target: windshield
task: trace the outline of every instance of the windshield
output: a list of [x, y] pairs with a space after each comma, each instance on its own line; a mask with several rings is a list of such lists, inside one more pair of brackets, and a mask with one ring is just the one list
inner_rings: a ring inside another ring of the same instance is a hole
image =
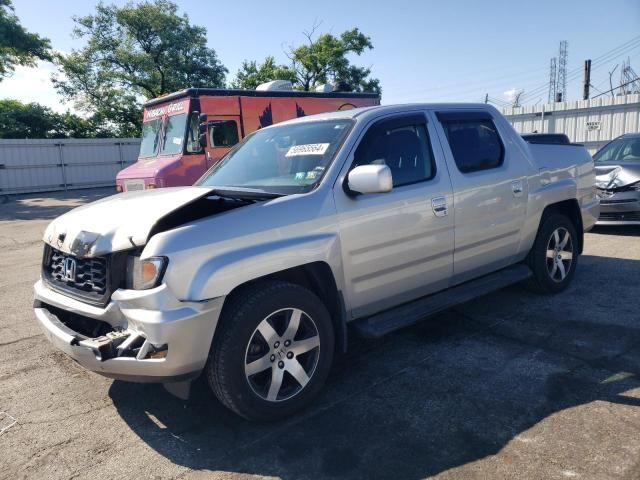
[[139, 157], [145, 157], [152, 156], [156, 154], [159, 141], [159, 132], [161, 123], [159, 118], [143, 123], [142, 130], [142, 136]]
[[618, 162], [635, 161], [640, 162], [640, 137], [630, 137], [626, 138], [619, 138], [612, 141], [595, 154], [593, 158], [597, 162]]
[[174, 154], [182, 152], [185, 135], [185, 130], [187, 115], [185, 112], [185, 114], [175, 115], [167, 117], [164, 132], [164, 139], [163, 137], [161, 155]]
[[334, 120], [330, 121], [309, 122], [278, 126], [258, 131], [248, 137], [228, 154], [196, 184], [203, 186], [253, 188], [273, 193], [288, 194], [309, 192], [317, 185], [351, 127], [352, 120]]

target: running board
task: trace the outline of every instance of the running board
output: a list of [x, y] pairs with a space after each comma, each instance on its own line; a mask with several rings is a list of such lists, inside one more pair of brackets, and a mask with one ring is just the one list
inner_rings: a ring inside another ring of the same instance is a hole
[[357, 333], [366, 338], [378, 338], [388, 333], [411, 325], [427, 317], [457, 305], [527, 279], [533, 274], [527, 265], [518, 264], [488, 275], [475, 279], [431, 295], [412, 301], [363, 319], [354, 322], [354, 326]]

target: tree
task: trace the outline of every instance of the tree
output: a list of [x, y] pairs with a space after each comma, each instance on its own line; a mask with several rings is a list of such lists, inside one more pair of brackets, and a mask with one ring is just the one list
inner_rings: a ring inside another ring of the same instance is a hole
[[241, 68], [238, 71], [235, 78], [230, 84], [231, 88], [250, 89], [254, 89], [259, 85], [263, 83], [275, 80], [289, 80], [294, 84], [296, 81], [296, 74], [292, 69], [284, 65], [277, 65], [274, 56], [267, 56], [263, 63], [258, 65], [256, 61], [243, 61]]
[[14, 9], [11, 0], [0, 0], [0, 81], [5, 77], [11, 75], [17, 65], [28, 66], [34, 66], [37, 59], [47, 60], [51, 60], [49, 40], [38, 35], [27, 31], [20, 23], [18, 17], [13, 13]]
[[25, 104], [17, 100], [0, 100], [0, 138], [80, 138], [113, 137], [115, 132], [99, 117], [82, 118], [69, 112], [61, 114], [54, 112], [48, 107], [35, 103]]
[[295, 73], [298, 88], [308, 91], [319, 84], [342, 81], [346, 82], [356, 91], [369, 91], [380, 92], [380, 84], [378, 79], [370, 78], [371, 69], [352, 65], [347, 57], [350, 54], [360, 55], [366, 50], [374, 49], [370, 38], [362, 33], [356, 28], [343, 32], [339, 37], [329, 34], [323, 34], [314, 39], [314, 35], [319, 25], [315, 24], [310, 32], [302, 32], [307, 39], [308, 43], [297, 47], [291, 47], [287, 53], [292, 63], [292, 68]]
[[141, 121], [141, 104], [143, 100], [153, 98], [188, 87], [222, 87], [227, 70], [219, 61], [215, 51], [206, 46], [206, 28], [191, 25], [187, 15], [178, 15], [178, 6], [168, 0], [155, 0], [122, 6], [98, 4], [95, 14], [82, 17], [73, 17], [76, 24], [74, 36], [87, 40], [86, 46], [67, 55], [57, 55], [57, 60], [66, 76], [54, 78], [54, 84], [63, 97], [74, 102], [80, 110], [96, 114], [117, 126], [122, 136], [139, 136]]

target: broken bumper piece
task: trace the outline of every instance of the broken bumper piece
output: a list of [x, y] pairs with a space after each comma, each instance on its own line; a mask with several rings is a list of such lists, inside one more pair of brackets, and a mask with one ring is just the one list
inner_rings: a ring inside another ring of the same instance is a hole
[[35, 285], [34, 313], [42, 330], [51, 343], [87, 369], [108, 377], [130, 381], [168, 383], [185, 381], [196, 377], [205, 365], [222, 304], [222, 298], [204, 302], [181, 302], [172, 297], [165, 286], [143, 292], [115, 291], [111, 302], [103, 309], [88, 305], [49, 289], [42, 281]]

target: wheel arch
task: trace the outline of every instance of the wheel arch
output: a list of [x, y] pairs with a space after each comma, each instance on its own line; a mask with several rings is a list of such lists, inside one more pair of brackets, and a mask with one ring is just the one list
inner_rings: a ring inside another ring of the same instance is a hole
[[558, 202], [546, 206], [542, 213], [538, 228], [539, 229], [545, 219], [550, 215], [555, 213], [563, 215], [570, 219], [574, 226], [578, 237], [578, 252], [580, 255], [583, 251], [584, 243], [584, 234], [580, 207], [576, 199], [570, 199]]
[[226, 298], [222, 308], [221, 316], [224, 316], [225, 306], [229, 304], [231, 300], [239, 295], [249, 286], [268, 281], [282, 281], [302, 286], [317, 295], [327, 308], [333, 325], [336, 350], [345, 353], [347, 348], [346, 310], [342, 294], [338, 288], [331, 268], [326, 262], [316, 261], [275, 272], [250, 280], [233, 288]]

